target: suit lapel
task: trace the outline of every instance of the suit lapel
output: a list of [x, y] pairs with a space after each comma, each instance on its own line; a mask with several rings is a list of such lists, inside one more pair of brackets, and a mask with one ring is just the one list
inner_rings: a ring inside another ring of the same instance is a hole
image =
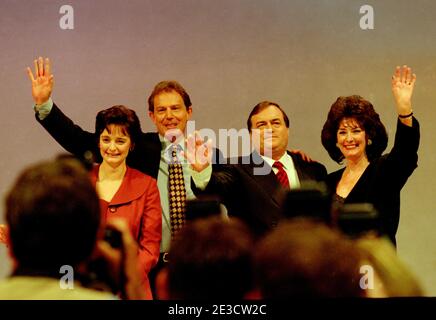
[[292, 153], [288, 151], [287, 153], [289, 154], [292, 159], [294, 166], [295, 169], [297, 173], [300, 183], [303, 181], [313, 179], [306, 173], [307, 171], [308, 170], [304, 170], [302, 160], [299, 155], [295, 154]]
[[[272, 169], [262, 158], [258, 153], [254, 152], [251, 155], [249, 160], [243, 158], [248, 164], [242, 166], [247, 173], [255, 182], [259, 186], [263, 189], [265, 193], [269, 195], [274, 203], [278, 206], [281, 206], [283, 201], [286, 190], [281, 187]], [[264, 173], [269, 172], [266, 174], [259, 174], [259, 172]]]
[[147, 159], [143, 159], [143, 161], [149, 161], [151, 162], [152, 170], [155, 174], [156, 179], [157, 179], [160, 165], [161, 153], [162, 148], [162, 144], [159, 138], [159, 134], [156, 132], [152, 132], [154, 133], [150, 133], [150, 148], [152, 149], [149, 156], [151, 158]]

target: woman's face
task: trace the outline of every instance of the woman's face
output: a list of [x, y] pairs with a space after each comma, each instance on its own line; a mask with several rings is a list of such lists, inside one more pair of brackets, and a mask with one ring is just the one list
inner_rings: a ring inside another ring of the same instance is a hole
[[105, 162], [114, 168], [117, 167], [125, 162], [129, 152], [131, 145], [131, 141], [130, 137], [123, 132], [123, 127], [119, 125], [109, 125], [109, 132], [106, 128], [101, 134], [99, 140], [99, 146], [100, 152], [104, 162]]
[[337, 146], [340, 150], [346, 160], [358, 160], [362, 157], [366, 157], [366, 153], [365, 151], [367, 143], [366, 134], [363, 128], [361, 128], [357, 121], [353, 118], [345, 118], [341, 120], [337, 133]]

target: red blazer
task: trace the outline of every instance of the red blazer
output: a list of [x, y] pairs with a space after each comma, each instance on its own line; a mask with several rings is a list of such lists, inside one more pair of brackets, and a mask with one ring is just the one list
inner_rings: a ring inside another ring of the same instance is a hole
[[[119, 189], [109, 203], [100, 198], [101, 210], [104, 222], [112, 218], [124, 218], [127, 222], [130, 228], [133, 238], [138, 242], [138, 265], [142, 280], [143, 286], [149, 298], [152, 297], [148, 278], [148, 274], [152, 267], [156, 265], [159, 257], [162, 228], [162, 214], [160, 202], [160, 198], [156, 180], [148, 176], [133, 168], [127, 167], [125, 175]], [[95, 165], [90, 176], [95, 186], [98, 177], [99, 165]]]

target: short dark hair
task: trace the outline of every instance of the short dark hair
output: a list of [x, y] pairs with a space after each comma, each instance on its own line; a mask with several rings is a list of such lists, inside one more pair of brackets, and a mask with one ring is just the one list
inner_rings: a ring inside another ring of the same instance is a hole
[[299, 297], [315, 297], [319, 298], [336, 297], [360, 297], [365, 295], [359, 284], [360, 278], [360, 265], [363, 260], [360, 251], [356, 249], [354, 243], [347, 239], [341, 234], [322, 223], [303, 218], [295, 218], [291, 220], [284, 221], [273, 231], [264, 237], [256, 246], [254, 256], [256, 275], [256, 282], [261, 292], [262, 298], [269, 299], [289, 299]]
[[253, 244], [253, 238], [247, 226], [235, 218], [230, 220], [225, 220], [220, 217], [215, 216], [207, 218], [200, 218], [185, 226], [171, 246], [169, 257], [168, 271], [169, 291], [172, 299], [215, 299], [224, 297], [230, 299], [242, 299], [252, 286], [252, 266], [251, 251]]
[[105, 129], [110, 132], [109, 125], [118, 125], [122, 127], [123, 133], [129, 136], [133, 145], [137, 142], [141, 133], [141, 127], [139, 119], [135, 111], [126, 107], [122, 105], [117, 105], [106, 109], [102, 110], [96, 115], [95, 131], [97, 142], [100, 136]]
[[183, 87], [180, 83], [174, 80], [171, 80], [167, 81], [162, 81], [157, 84], [156, 85], [148, 99], [149, 110], [150, 112], [154, 112], [154, 98], [158, 95], [163, 92], [169, 92], [174, 91], [178, 93], [182, 98], [184, 102], [186, 109], [189, 109], [192, 105], [190, 97], [186, 90]]
[[27, 168], [21, 173], [6, 196], [6, 219], [9, 230], [12, 252], [18, 263], [18, 267], [22, 270], [26, 270], [42, 274], [59, 274], [59, 270], [62, 265], [69, 265], [73, 267], [86, 260], [91, 254], [94, 248], [101, 220], [98, 196], [86, 170], [79, 161], [71, 159], [62, 159], [51, 161], [45, 161]]
[[250, 113], [247, 122], [247, 127], [250, 133], [252, 128], [251, 118], [255, 115], [261, 112], [270, 106], [274, 106], [276, 107], [282, 112], [285, 124], [288, 129], [289, 127], [289, 119], [288, 117], [282, 108], [276, 103], [269, 101], [262, 101], [255, 106]]
[[365, 151], [369, 161], [379, 157], [386, 148], [388, 141], [388, 136], [385, 128], [378, 114], [371, 103], [360, 96], [356, 95], [338, 97], [331, 107], [321, 133], [322, 144], [334, 161], [341, 163], [344, 158], [344, 156], [336, 145], [337, 141], [337, 132], [341, 121], [345, 118], [349, 118], [354, 119], [365, 132], [367, 139], [371, 139], [372, 143], [370, 145], [367, 143]]

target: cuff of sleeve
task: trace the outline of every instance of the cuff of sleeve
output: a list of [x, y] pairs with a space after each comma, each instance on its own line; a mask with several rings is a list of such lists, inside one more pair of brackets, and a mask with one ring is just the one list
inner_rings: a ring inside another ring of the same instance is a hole
[[196, 187], [201, 190], [204, 190], [209, 182], [212, 174], [212, 166], [210, 165], [200, 172], [194, 171], [196, 170], [191, 169], [191, 175]]
[[37, 115], [39, 119], [39, 120], [43, 120], [47, 117], [51, 110], [53, 106], [53, 102], [51, 98], [49, 98], [45, 103], [38, 105], [34, 105], [34, 110]]

